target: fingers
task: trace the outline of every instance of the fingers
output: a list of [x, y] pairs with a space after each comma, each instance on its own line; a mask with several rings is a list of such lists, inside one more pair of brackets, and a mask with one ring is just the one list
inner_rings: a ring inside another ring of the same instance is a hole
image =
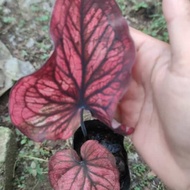
[[145, 34], [142, 32], [131, 27], [129, 27], [130, 31], [130, 33], [134, 41], [136, 50], [137, 50], [137, 54], [139, 50], [142, 52], [146, 52], [150, 50], [155, 51], [155, 48], [156, 46], [158, 51], [159, 47], [163, 48], [164, 46], [168, 46], [168, 44], [150, 36], [146, 34]]
[[154, 38], [150, 36], [145, 34], [142, 32], [131, 27], [129, 27], [130, 31], [130, 33], [133, 39], [137, 50], [143, 45], [146, 43], [149, 44], [156, 42], [157, 42], [159, 41]]
[[173, 64], [179, 63], [183, 65], [183, 64], [187, 64], [185, 62], [190, 61], [190, 1], [188, 0], [163, 0], [163, 10], [167, 24], [170, 40], [171, 47], [172, 53], [174, 57], [173, 62]]
[[136, 48], [136, 49], [140, 49], [138, 48], [145, 42], [147, 38], [148, 38], [150, 37], [142, 32], [140, 32], [140, 31], [135, 29], [131, 27], [129, 27], [130, 31], [130, 33], [134, 41]]

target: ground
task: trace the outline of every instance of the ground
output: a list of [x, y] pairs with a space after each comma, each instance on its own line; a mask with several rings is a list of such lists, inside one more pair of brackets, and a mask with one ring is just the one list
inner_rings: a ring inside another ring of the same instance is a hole
[[[48, 30], [51, 11], [54, 0], [42, 0], [34, 1], [35, 3], [26, 6], [21, 0], [17, 0], [10, 3], [4, 3], [2, 7], [0, 7], [0, 39], [7, 47], [13, 56], [19, 59], [31, 62], [36, 69], [41, 67], [49, 55], [52, 50], [52, 44], [50, 39]], [[10, 121], [8, 110], [8, 104], [9, 90], [0, 99], [0, 126], [2, 125], [8, 127], [14, 131], [17, 138], [18, 151], [19, 149], [17, 160], [15, 164], [14, 183], [14, 190], [51, 190], [47, 175], [48, 158], [58, 150], [72, 145], [69, 139], [67, 142], [63, 141], [53, 142], [48, 141], [42, 144], [32, 142], [13, 127]], [[125, 18], [128, 20], [129, 25], [160, 39], [166, 41], [169, 39], [166, 31], [166, 26], [161, 11], [161, 0], [154, 1], [154, 4], [150, 1], [130, 0], [117, 0]], [[132, 181], [131, 190], [138, 190], [149, 189], [154, 190], [165, 190], [164, 186], [151, 170], [145, 165], [135, 150], [129, 138], [126, 138], [125, 142], [125, 146], [129, 156], [129, 166], [131, 171]]]

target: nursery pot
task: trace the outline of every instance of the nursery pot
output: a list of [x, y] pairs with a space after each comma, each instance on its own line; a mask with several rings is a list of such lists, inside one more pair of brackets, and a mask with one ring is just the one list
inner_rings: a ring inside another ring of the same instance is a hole
[[120, 174], [120, 184], [121, 190], [129, 190], [130, 182], [130, 177], [128, 165], [128, 160], [127, 153], [125, 149], [123, 144], [124, 138], [124, 136], [115, 133], [107, 126], [103, 123], [98, 120], [89, 120], [84, 122], [86, 128], [87, 134], [86, 138], [84, 136], [80, 126], [74, 135], [73, 144], [74, 148], [79, 155], [80, 155], [80, 149], [84, 142], [88, 140], [96, 140], [102, 145], [108, 149], [114, 156], [116, 160], [116, 164], [119, 172]]

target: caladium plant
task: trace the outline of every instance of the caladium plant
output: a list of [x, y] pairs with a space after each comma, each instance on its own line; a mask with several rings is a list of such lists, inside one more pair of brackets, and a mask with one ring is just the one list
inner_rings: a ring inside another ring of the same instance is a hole
[[[9, 104], [10, 116], [13, 123], [20, 131], [33, 140], [39, 142], [47, 139], [52, 140], [63, 139], [67, 139], [73, 135], [81, 123], [82, 130], [85, 136], [87, 135], [83, 121], [83, 112], [85, 109], [90, 111], [93, 116], [107, 125], [112, 128], [111, 124], [117, 104], [120, 99], [126, 90], [135, 56], [134, 44], [129, 34], [128, 26], [124, 18], [122, 17], [120, 9], [114, 0], [56, 0], [50, 25], [50, 31], [54, 46], [53, 53], [41, 69], [34, 73], [18, 81], [11, 91]], [[88, 146], [94, 144], [94, 147], [99, 146], [95, 141], [85, 142], [81, 149], [81, 155], [88, 154], [86, 150]], [[76, 161], [84, 164], [85, 162], [80, 162], [76, 154], [73, 150], [68, 150], [69, 159], [73, 158], [71, 165]], [[89, 183], [89, 178], [87, 177], [84, 185], [84, 189], [91, 187], [92, 190], [98, 187], [86, 185], [85, 183]], [[113, 162], [111, 160], [109, 166], [113, 172], [115, 171]], [[59, 153], [60, 160], [66, 160], [64, 154]], [[75, 171], [71, 173], [73, 179], [78, 179]], [[127, 132], [122, 124], [121, 130], [125, 136]], [[96, 156], [93, 158], [98, 158], [99, 152], [95, 151]], [[99, 149], [103, 151], [106, 149], [100, 145]], [[53, 167], [53, 170], [59, 170], [59, 167]], [[96, 182], [96, 177], [90, 179]], [[63, 189], [73, 189], [68, 186]], [[106, 173], [103, 170], [100, 176]], [[113, 174], [111, 178], [117, 179]], [[102, 186], [100, 190], [107, 189]], [[66, 179], [61, 178], [61, 183]], [[111, 189], [117, 189], [114, 185]], [[89, 169], [86, 164], [84, 168]], [[55, 156], [52, 160], [57, 160]], [[91, 157], [87, 157], [87, 160], [91, 159]], [[57, 176], [57, 171], [53, 171]], [[95, 174], [99, 171], [94, 171]]]

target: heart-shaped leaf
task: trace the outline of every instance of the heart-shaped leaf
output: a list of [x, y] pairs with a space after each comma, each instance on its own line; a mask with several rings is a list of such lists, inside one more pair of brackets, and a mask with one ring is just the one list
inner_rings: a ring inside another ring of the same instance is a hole
[[43, 67], [35, 73], [20, 80], [13, 89], [10, 96], [10, 114], [12, 122], [16, 126], [26, 135], [30, 138], [36, 141], [42, 141], [45, 139], [66, 139], [70, 137], [77, 128], [79, 124], [82, 111], [84, 109], [90, 110], [93, 116], [97, 118], [111, 127], [111, 123], [118, 101], [122, 96], [126, 89], [130, 76], [131, 68], [134, 61], [134, 46], [128, 30], [127, 24], [114, 0], [57, 0], [53, 11], [50, 29], [51, 34], [54, 44], [54, 52]]
[[119, 181], [119, 176], [117, 168], [116, 169], [115, 159], [111, 153], [104, 147], [97, 142], [98, 141], [90, 140], [85, 142], [81, 148], [81, 155], [82, 159], [80, 159], [76, 152], [72, 149], [65, 150], [58, 152], [53, 156], [51, 158], [49, 164], [49, 176], [52, 187], [56, 190], [120, 190]]

